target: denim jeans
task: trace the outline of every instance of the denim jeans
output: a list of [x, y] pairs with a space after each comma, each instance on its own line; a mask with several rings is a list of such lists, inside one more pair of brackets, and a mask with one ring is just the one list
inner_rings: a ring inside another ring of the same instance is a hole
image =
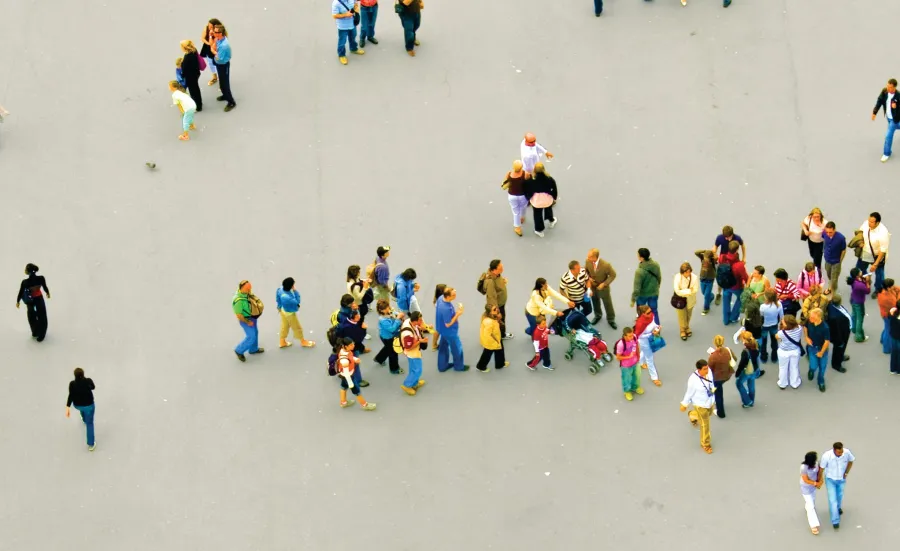
[[[880, 292], [883, 286], [884, 276], [884, 267], [887, 259], [883, 259], [879, 265], [875, 270], [875, 275], [873, 289], [874, 292]], [[856, 266], [858, 268], [864, 273], [868, 272], [869, 268], [872, 263], [866, 262], [858, 258]]]
[[[450, 335], [442, 334], [440, 338], [437, 367], [439, 372], [443, 372], [447, 370], [452, 366], [456, 371], [464, 371], [463, 350], [462, 344], [458, 334]], [[452, 352], [453, 364], [449, 363], [449, 358]]]
[[741, 302], [740, 298], [743, 290], [724, 289], [723, 294], [722, 310], [723, 322], [726, 325], [738, 321], [740, 316], [741, 306]]
[[861, 341], [865, 338], [865, 334], [863, 326], [865, 315], [865, 303], [859, 304], [851, 304], [851, 328], [856, 340]]
[[810, 344], [807, 348], [807, 353], [806, 355], [809, 361], [809, 370], [817, 374], [817, 384], [821, 385], [825, 385], [825, 373], [827, 368], [828, 354], [828, 350], [825, 351], [821, 358], [817, 357], [817, 353], [821, 350], [817, 347]]
[[92, 404], [88, 406], [74, 406], [80, 413], [86, 428], [87, 446], [93, 446], [95, 442], [94, 420], [95, 404]]
[[828, 498], [830, 514], [832, 525], [840, 524], [840, 512], [844, 490], [845, 479], [837, 480], [826, 478], [825, 480]]
[[747, 376], [742, 369], [740, 373], [736, 378], [736, 384], [743, 405], [753, 405], [755, 398], [755, 380], [757, 379], [759, 371], [757, 370]]
[[408, 373], [402, 385], [408, 388], [415, 388], [421, 378], [423, 362], [422, 358], [412, 358], [408, 357]]
[[532, 335], [534, 330], [537, 325], [536, 317], [531, 315], [526, 311], [525, 315], [528, 323], [528, 327], [525, 331], [526, 334], [530, 336]]
[[888, 120], [887, 130], [885, 138], [883, 154], [886, 156], [891, 156], [892, 152], [892, 145], [894, 134], [896, 130], [900, 129], [900, 122]]
[[378, 3], [371, 7], [365, 6], [360, 6], [360, 32], [359, 30], [360, 41], [363, 41], [367, 39], [375, 38], [375, 27], [378, 11]]
[[715, 279], [700, 279], [700, 287], [701, 295], [704, 297], [703, 308], [704, 312], [709, 310], [714, 299], [714, 287]]
[[253, 326], [251, 326], [239, 320], [239, 324], [243, 330], [245, 335], [244, 339], [239, 343], [235, 349], [235, 352], [239, 354], [254, 353], [258, 350], [258, 319], [254, 319]]
[[760, 352], [760, 358], [763, 362], [767, 362], [769, 357], [767, 350], [767, 340], [771, 341], [771, 353], [773, 362], [777, 361], [777, 356], [778, 344], [775, 336], [778, 331], [778, 325], [773, 325], [771, 326], [765, 326], [761, 328], [761, 337], [758, 341]]
[[350, 51], [355, 52], [358, 48], [358, 44], [356, 38], [356, 26], [351, 29], [344, 30], [339, 28], [338, 30], [337, 53], [339, 57], [346, 57], [346, 43], [349, 39]]
[[658, 303], [658, 296], [651, 296], [647, 297], [637, 297], [636, 302], [636, 307], [641, 307], [639, 306], [645, 305], [649, 306], [654, 315], [654, 319], [657, 324], [659, 324], [659, 318], [657, 309]]
[[882, 345], [882, 349], [884, 354], [890, 354], [892, 349], [892, 339], [890, 335], [889, 327], [890, 321], [890, 317], [884, 317], [883, 320], [883, 330], [881, 334], [880, 341]]
[[421, 22], [421, 13], [415, 13], [409, 14], [405, 13], [399, 15], [404, 32], [405, 47], [407, 51], [413, 51], [415, 46], [416, 34]]

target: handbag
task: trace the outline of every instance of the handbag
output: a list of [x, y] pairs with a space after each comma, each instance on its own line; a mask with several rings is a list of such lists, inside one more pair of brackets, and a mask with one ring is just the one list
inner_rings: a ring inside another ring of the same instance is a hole
[[338, 0], [345, 9], [346, 9], [353, 14], [353, 20], [354, 26], [358, 26], [360, 22], [360, 14], [347, 6], [343, 1], [344, 0]]
[[[802, 227], [801, 229], [800, 240], [803, 241], [808, 241], [808, 236], [805, 232], [809, 230], [809, 224], [804, 224], [804, 225], [806, 229], [805, 231]], [[812, 219], [808, 218], [806, 219], [812, 221], [810, 220]]]
[[786, 332], [787, 331], [782, 330], [781, 332], [788, 341], [799, 348], [801, 357], [806, 355], [806, 352], [803, 346], [797, 341], [796, 341], [789, 336]]
[[[676, 309], [682, 310], [686, 308], [687, 304], [687, 297], [680, 296], [676, 293], [674, 293], [669, 303]], [[692, 276], [693, 275], [689, 276], [688, 289], [690, 289], [692, 280]]]
[[510, 173], [507, 173], [507, 175], [504, 181], [502, 182], [500, 187], [506, 192], [509, 188], [510, 184], [509, 180], [510, 176]]
[[655, 334], [650, 337], [649, 341], [649, 345], [652, 352], [655, 353], [660, 350], [666, 346], [666, 342], [664, 338], [657, 334]]
[[199, 68], [201, 72], [206, 70], [207, 68], [207, 64], [204, 58], [203, 57], [198, 55], [198, 60]]

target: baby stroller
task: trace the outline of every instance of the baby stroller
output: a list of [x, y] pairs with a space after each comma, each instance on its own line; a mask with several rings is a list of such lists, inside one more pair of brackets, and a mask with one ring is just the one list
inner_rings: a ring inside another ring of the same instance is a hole
[[552, 327], [556, 334], [566, 338], [570, 342], [565, 355], [566, 360], [572, 360], [576, 349], [584, 352], [590, 360], [589, 370], [591, 374], [596, 374], [600, 368], [604, 367], [606, 363], [613, 361], [613, 356], [609, 353], [607, 344], [603, 341], [600, 334], [588, 321], [586, 316], [577, 309], [570, 309], [562, 312], [553, 322]]

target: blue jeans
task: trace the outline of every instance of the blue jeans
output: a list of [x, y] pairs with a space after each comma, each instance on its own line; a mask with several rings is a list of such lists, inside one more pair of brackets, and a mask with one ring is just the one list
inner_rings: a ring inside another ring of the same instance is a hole
[[830, 514], [832, 525], [840, 524], [840, 512], [844, 490], [845, 479], [837, 480], [826, 478], [825, 480], [828, 497]]
[[711, 279], [700, 279], [700, 288], [701, 294], [704, 298], [703, 311], [708, 311], [710, 308], [714, 298], [714, 286], [715, 280]]
[[415, 46], [416, 32], [420, 25], [421, 21], [421, 13], [405, 14], [400, 14], [401, 22], [404, 32], [405, 47], [407, 51], [413, 51]]
[[736, 384], [743, 405], [753, 405], [755, 398], [755, 380], [757, 379], [759, 371], [755, 370], [751, 375], [745, 375], [742, 369], [741, 372], [736, 379]]
[[[887, 260], [883, 260], [875, 270], [875, 274], [873, 291], [880, 292], [883, 286], [884, 276], [884, 267]], [[858, 258], [856, 266], [864, 273], [866, 273], [872, 263], [865, 262]]]
[[644, 305], [649, 306], [654, 315], [655, 322], [659, 325], [659, 318], [657, 309], [658, 303], [658, 296], [651, 296], [649, 297], [637, 297], [636, 302], [637, 307]]
[[882, 345], [882, 349], [884, 354], [890, 354], [892, 350], [892, 339], [890, 335], [889, 325], [890, 323], [890, 317], [884, 317], [883, 320], [883, 330], [880, 339]]
[[532, 335], [534, 330], [537, 325], [536, 317], [531, 315], [526, 311], [525, 315], [528, 323], [528, 327], [525, 331], [526, 334], [530, 336]]
[[258, 319], [253, 320], [253, 326], [250, 326], [239, 320], [239, 324], [243, 330], [245, 335], [244, 339], [239, 343], [235, 349], [236, 354], [254, 353], [258, 351]]
[[378, 12], [378, 4], [370, 7], [364, 6], [360, 6], [360, 41], [364, 41], [368, 38], [375, 38], [375, 24]]
[[807, 353], [806, 355], [809, 361], [809, 368], [811, 372], [817, 373], [817, 382], [820, 386], [825, 384], [825, 373], [827, 368], [828, 350], [823, 353], [821, 358], [817, 357], [817, 355], [820, 350], [818, 347], [810, 345], [807, 348]]
[[[723, 323], [727, 325], [734, 322], [737, 322], [740, 316], [741, 306], [740, 297], [742, 293], [742, 290], [737, 290], [727, 289], [723, 291], [723, 300], [722, 307]], [[732, 306], [732, 299], [734, 300], [734, 304]]]
[[857, 341], [861, 341], [865, 338], [865, 334], [863, 325], [865, 316], [865, 303], [859, 304], [851, 304], [851, 329]]
[[896, 130], [900, 129], [900, 122], [893, 121], [893, 122], [889, 120], [886, 134], [885, 138], [883, 154], [886, 156], [891, 156], [892, 152], [892, 145], [894, 134]]
[[594, 0], [594, 9], [595, 15], [598, 15], [602, 13], [603, 9], [603, 0]]
[[356, 26], [351, 29], [346, 30], [338, 29], [338, 33], [337, 52], [339, 57], [346, 57], [346, 50], [345, 45], [349, 39], [350, 49], [351, 52], [355, 52], [358, 48], [358, 44], [356, 40]]
[[762, 327], [761, 332], [761, 337], [758, 341], [760, 352], [760, 358], [763, 362], [767, 362], [769, 357], [766, 349], [767, 340], [771, 340], [771, 353], [773, 362], [777, 362], [777, 351], [778, 343], [775, 336], [779, 329], [779, 325], [775, 325]]
[[92, 404], [88, 406], [74, 406], [80, 413], [86, 428], [87, 446], [93, 446], [95, 442], [94, 420], [95, 404]]
[[412, 358], [408, 357], [408, 373], [402, 385], [408, 388], [415, 388], [422, 375], [423, 363], [422, 358]]
[[[440, 338], [438, 353], [438, 359], [437, 366], [439, 372], [444, 372], [452, 367], [459, 372], [465, 370], [463, 358], [463, 349], [461, 341], [458, 334], [450, 335], [443, 334]], [[449, 363], [449, 357], [452, 352], [453, 364]]]

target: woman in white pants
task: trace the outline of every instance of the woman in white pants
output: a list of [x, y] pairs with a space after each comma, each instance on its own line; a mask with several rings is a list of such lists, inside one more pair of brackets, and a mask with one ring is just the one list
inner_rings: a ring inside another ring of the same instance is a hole
[[801, 379], [799, 373], [799, 364], [803, 335], [803, 331], [793, 315], [785, 315], [781, 322], [781, 327], [775, 336], [778, 341], [778, 357], [779, 367], [778, 386], [783, 390], [789, 385], [796, 390], [801, 384]]
[[211, 44], [215, 42], [213, 35], [213, 29], [217, 26], [223, 25], [218, 19], [214, 18], [209, 20], [201, 38], [203, 45], [200, 52], [200, 56], [204, 58], [208, 68], [212, 74], [212, 78], [208, 83], [209, 87], [213, 85], [218, 81], [217, 70], [214, 61], [214, 55], [211, 49]]
[[513, 162], [512, 171], [508, 172], [501, 186], [504, 189], [508, 192], [508, 199], [512, 211], [514, 232], [519, 236], [523, 236], [521, 227], [525, 220], [525, 214], [529, 203], [525, 193], [525, 181], [527, 176], [523, 169], [523, 165], [521, 161], [517, 160]]
[[638, 316], [635, 323], [634, 331], [638, 336], [638, 342], [640, 353], [640, 357], [639, 361], [641, 368], [648, 369], [653, 384], [657, 386], [662, 386], [655, 363], [654, 354], [650, 345], [650, 340], [653, 335], [658, 335], [661, 328], [655, 321], [653, 313], [649, 306], [645, 305], [641, 305], [638, 309]]
[[805, 457], [800, 469], [800, 486], [801, 494], [804, 500], [808, 523], [812, 534], [817, 535], [819, 532], [819, 522], [815, 508], [815, 499], [816, 491], [824, 483], [824, 478], [821, 474], [818, 464], [818, 454], [813, 451], [805, 453]]

